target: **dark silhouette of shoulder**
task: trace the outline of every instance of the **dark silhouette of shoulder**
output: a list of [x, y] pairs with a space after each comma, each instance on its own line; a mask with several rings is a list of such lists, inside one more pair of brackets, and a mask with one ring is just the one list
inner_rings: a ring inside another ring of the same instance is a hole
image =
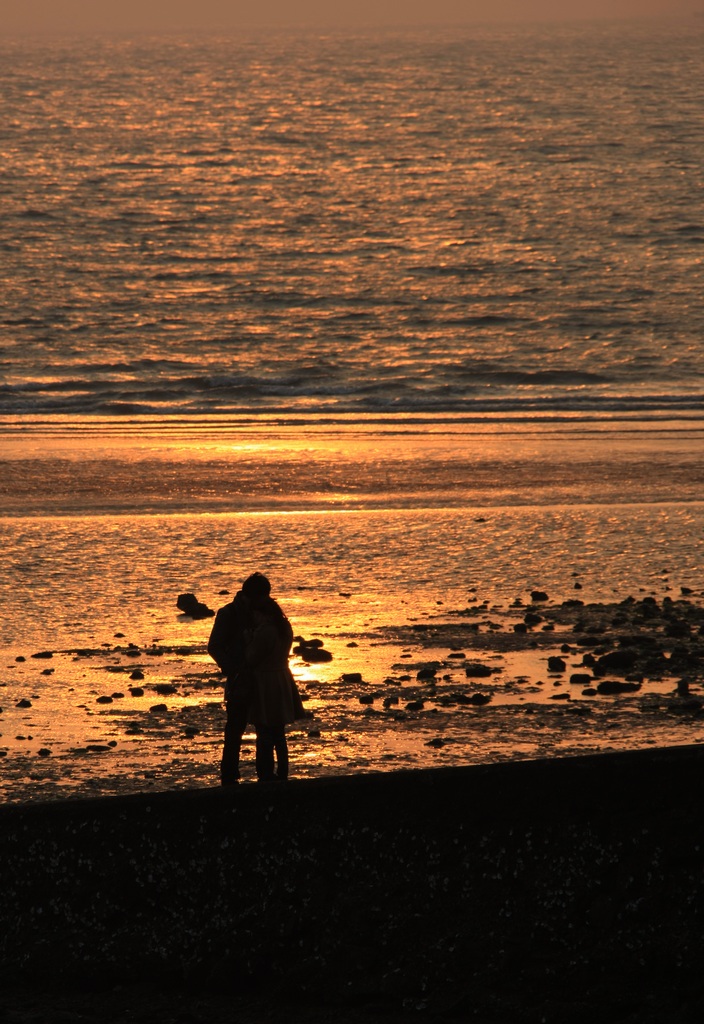
[[208, 643], [208, 652], [223, 673], [229, 677], [236, 675], [245, 664], [246, 631], [252, 626], [250, 605], [245, 595], [239, 590], [232, 601], [218, 610]]

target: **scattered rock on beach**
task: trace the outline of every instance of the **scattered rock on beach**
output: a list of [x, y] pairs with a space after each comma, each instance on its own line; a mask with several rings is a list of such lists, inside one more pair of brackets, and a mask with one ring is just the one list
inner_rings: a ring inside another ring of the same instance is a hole
[[129, 678], [133, 680], [144, 680], [144, 675], [143, 671], [139, 669], [134, 669], [131, 673]]
[[432, 666], [425, 666], [418, 671], [416, 675], [417, 680], [421, 681], [426, 680], [430, 680], [435, 679], [437, 672], [436, 668]]
[[604, 695], [612, 695], [639, 691], [642, 684], [635, 682], [629, 682], [618, 680], [603, 680], [598, 683], [596, 688], [598, 693]]
[[548, 601], [548, 595], [545, 591], [535, 590], [531, 592], [531, 600], [535, 603]]
[[598, 658], [596, 662], [596, 666], [599, 671], [604, 673], [609, 672], [627, 672], [631, 670], [635, 663], [638, 657], [638, 653], [630, 648], [621, 650], [610, 652]]
[[480, 706], [488, 704], [491, 700], [491, 696], [486, 694], [480, 693], [475, 693], [470, 696], [468, 702], [473, 705]]
[[108, 695], [103, 695], [96, 698], [96, 703], [101, 704], [109, 704], [113, 703], [113, 697]]
[[552, 656], [548, 658], [548, 670], [551, 672], [557, 672], [561, 673], [566, 671], [567, 666], [565, 661], [563, 658], [556, 656]]
[[28, 699], [24, 698], [17, 702], [16, 707], [23, 708], [28, 708], [32, 707], [32, 703]]
[[465, 673], [468, 678], [482, 678], [491, 676], [493, 671], [491, 667], [482, 663], [472, 663], [465, 666]]
[[49, 651], [42, 651], [31, 654], [32, 659], [49, 659], [53, 658], [53, 652]]
[[191, 593], [185, 593], [179, 595], [176, 602], [177, 607], [186, 615], [194, 619], [201, 619], [214, 616], [216, 613], [205, 604], [199, 601], [195, 594]]
[[293, 653], [298, 655], [306, 662], [324, 663], [332, 660], [332, 654], [324, 649], [323, 645], [323, 641], [317, 638], [307, 640], [302, 637], [296, 637], [297, 644], [293, 649]]

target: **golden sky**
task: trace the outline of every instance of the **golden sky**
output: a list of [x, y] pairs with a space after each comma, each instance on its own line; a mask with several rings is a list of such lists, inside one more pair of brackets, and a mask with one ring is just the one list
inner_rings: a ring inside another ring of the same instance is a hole
[[0, 32], [54, 31], [73, 32], [181, 30], [186, 29], [212, 30], [260, 27], [363, 28], [381, 25], [399, 27], [423, 24], [456, 24], [499, 21], [566, 20], [589, 18], [620, 18], [699, 14], [704, 13], [704, 0], [120, 0], [5, 0]]

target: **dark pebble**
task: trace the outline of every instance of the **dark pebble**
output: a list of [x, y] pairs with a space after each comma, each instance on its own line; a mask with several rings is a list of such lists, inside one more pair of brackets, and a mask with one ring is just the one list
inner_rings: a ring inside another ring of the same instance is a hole
[[633, 692], [640, 690], [642, 684], [633, 682], [628, 682], [617, 680], [603, 680], [597, 684], [597, 693], [604, 695], [610, 695]]
[[96, 698], [96, 703], [103, 704], [111, 704], [113, 701], [113, 696], [104, 695]]
[[130, 674], [129, 678], [135, 680], [144, 680], [144, 675], [143, 671], [139, 669], [134, 669]]
[[559, 657], [554, 656], [548, 658], [548, 670], [552, 672], [565, 672], [567, 667], [565, 660]]
[[129, 693], [130, 691], [131, 696], [136, 697], [140, 697], [144, 695], [144, 689], [140, 687], [131, 687]]
[[417, 672], [416, 679], [421, 680], [434, 679], [436, 675], [436, 669], [431, 667], [424, 667]]
[[26, 699], [21, 699], [16, 705], [16, 707], [23, 708], [28, 708], [32, 706], [32, 702]]
[[47, 757], [51, 755], [51, 750], [47, 748], [40, 748], [37, 753], [39, 757]]
[[369, 694], [361, 694], [358, 699], [360, 704], [366, 705], [370, 705], [374, 703], [374, 699], [373, 695]]
[[468, 678], [484, 678], [492, 675], [492, 668], [482, 663], [473, 663], [465, 666], [465, 673]]
[[597, 663], [598, 669], [602, 672], [610, 672], [629, 671], [633, 666], [638, 656], [637, 652], [629, 649], [610, 652], [598, 658]]
[[43, 652], [38, 652], [31, 655], [32, 659], [49, 659], [53, 658], [53, 652], [47, 651], [41, 651]]
[[344, 682], [351, 683], [362, 683], [362, 674], [357, 672], [352, 672], [350, 673], [343, 673], [340, 679]]
[[205, 604], [199, 601], [197, 597], [191, 593], [185, 593], [178, 596], [176, 604], [180, 611], [193, 619], [201, 619], [214, 616], [216, 613]]
[[548, 594], [543, 591], [535, 590], [531, 592], [531, 600], [534, 602], [544, 602], [548, 600]]
[[155, 712], [155, 713], [167, 711], [168, 709], [167, 704], [161, 703], [163, 704], [157, 704], [150, 707], [149, 710], [151, 712]]
[[298, 654], [304, 661], [309, 662], [321, 663], [332, 661], [332, 654], [321, 647], [305, 646], [299, 645], [293, 649], [293, 653]]

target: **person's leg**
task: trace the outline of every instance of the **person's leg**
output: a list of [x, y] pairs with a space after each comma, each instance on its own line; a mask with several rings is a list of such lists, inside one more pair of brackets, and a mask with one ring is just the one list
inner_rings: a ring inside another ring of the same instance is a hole
[[247, 720], [247, 703], [237, 698], [226, 701], [227, 717], [225, 728], [223, 751], [221, 765], [221, 781], [223, 785], [231, 784], [239, 780], [240, 776], [239, 763], [242, 736], [246, 730]]
[[257, 776], [260, 781], [268, 781], [275, 778], [274, 771], [274, 739], [273, 732], [269, 727], [262, 725], [256, 725], [256, 766]]
[[281, 780], [285, 780], [288, 778], [289, 764], [289, 759], [287, 741], [285, 730], [283, 726], [274, 731], [274, 745], [276, 753], [276, 762], [277, 766], [276, 775]]

